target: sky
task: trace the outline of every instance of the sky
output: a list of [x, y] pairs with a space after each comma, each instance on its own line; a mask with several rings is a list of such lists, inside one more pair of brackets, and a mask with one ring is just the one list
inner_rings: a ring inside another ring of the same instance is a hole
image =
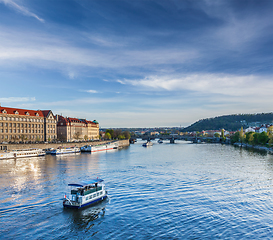
[[229, 0], [225, 1], [203, 0], [64, 0], [0, 0], [0, 100], [1, 106], [18, 108], [52, 110], [54, 114], [91, 120], [97, 120], [102, 128], [135, 127], [185, 127], [200, 119], [231, 114], [273, 112], [273, 0]]

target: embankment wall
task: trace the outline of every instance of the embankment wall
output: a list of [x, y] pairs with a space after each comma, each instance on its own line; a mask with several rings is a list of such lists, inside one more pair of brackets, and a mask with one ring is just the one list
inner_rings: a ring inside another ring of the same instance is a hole
[[[2, 152], [6, 150], [10, 151], [11, 150], [17, 150], [35, 148], [42, 149], [53, 148], [57, 148], [61, 146], [74, 146], [81, 147], [85, 145], [94, 145], [103, 144], [108, 142], [110, 141], [101, 141], [97, 142], [85, 142], [79, 143], [75, 142], [71, 143], [52, 143], [34, 144], [0, 144], [0, 152]], [[119, 140], [117, 141], [119, 144], [119, 148], [125, 147], [130, 145], [129, 142], [129, 140]]]

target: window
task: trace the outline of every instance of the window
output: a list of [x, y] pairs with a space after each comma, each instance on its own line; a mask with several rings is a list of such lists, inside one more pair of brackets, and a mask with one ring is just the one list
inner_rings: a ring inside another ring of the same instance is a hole
[[40, 130], [38, 130], [38, 133], [40, 133]]
[[21, 133], [25, 132], [23, 131], [25, 130], [21, 129]]
[[25, 124], [26, 129], [27, 128], [27, 124]]
[[25, 133], [27, 133], [27, 129], [25, 129]]
[[35, 128], [37, 128], [37, 124], [35, 124]]
[[14, 133], [16, 133], [16, 129], [14, 129]]
[[9, 127], [12, 127], [12, 123], [11, 124], [10, 122]]
[[6, 117], [3, 117], [3, 120], [6, 120]]
[[4, 127], [3, 126], [3, 123], [1, 123], [0, 126]]
[[31, 125], [31, 124], [29, 124], [28, 126], [30, 129]]
[[21, 127], [23, 127], [23, 124], [21, 124]]
[[31, 130], [29, 128], [29, 133], [31, 133]]
[[32, 130], [32, 133], [34, 133], [34, 130]]
[[12, 133], [12, 129], [11, 128], [9, 132]]
[[18, 122], [17, 127], [20, 127], [20, 124]]
[[37, 133], [37, 130], [35, 130], [35, 133]]
[[7, 125], [9, 124], [5, 123], [5, 127], [9, 126]]
[[5, 130], [1, 129], [1, 133], [5, 132], [3, 131]]
[[13, 126], [16, 127], [16, 123], [14, 123]]

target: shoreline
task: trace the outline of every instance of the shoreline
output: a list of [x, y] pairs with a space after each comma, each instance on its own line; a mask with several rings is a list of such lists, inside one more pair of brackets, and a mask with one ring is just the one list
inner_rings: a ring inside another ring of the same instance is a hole
[[70, 142], [62, 143], [47, 143], [27, 144], [0, 144], [0, 152], [10, 151], [15, 150], [19, 150], [35, 148], [41, 149], [56, 148], [60, 147], [61, 146], [63, 147], [68, 146], [72, 146], [81, 147], [85, 145], [98, 145], [105, 144], [111, 142], [118, 142], [119, 146], [118, 148], [121, 148], [129, 146], [130, 144], [128, 139], [124, 140], [115, 140], [105, 141], [85, 142], [78, 142], [68, 143]]

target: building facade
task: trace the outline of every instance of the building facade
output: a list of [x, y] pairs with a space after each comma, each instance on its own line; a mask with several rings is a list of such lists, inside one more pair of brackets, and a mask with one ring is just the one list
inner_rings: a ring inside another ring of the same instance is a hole
[[85, 119], [79, 119], [75, 118], [65, 117], [58, 115], [57, 118], [57, 135], [58, 139], [62, 141], [66, 141], [93, 140], [99, 139], [99, 123], [96, 121], [89, 121]]
[[0, 142], [23, 142], [28, 141], [35, 142], [46, 141], [50, 140], [57, 139], [57, 123], [52, 112], [49, 110], [32, 110], [15, 108], [3, 107], [0, 106]]

